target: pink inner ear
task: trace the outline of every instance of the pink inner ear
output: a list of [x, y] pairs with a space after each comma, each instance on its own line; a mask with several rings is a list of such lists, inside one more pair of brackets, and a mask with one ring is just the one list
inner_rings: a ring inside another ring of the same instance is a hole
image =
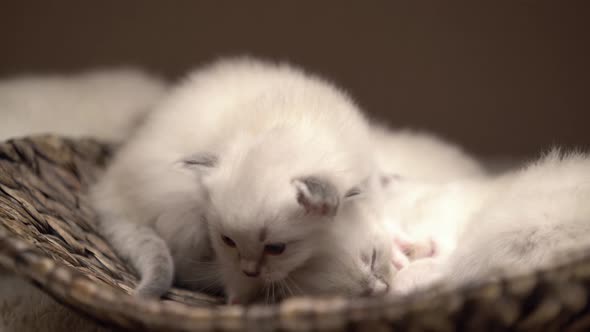
[[327, 216], [335, 214], [334, 209], [329, 205], [325, 203], [321, 203], [318, 205], [314, 205], [311, 201], [307, 200], [304, 195], [300, 193], [297, 196], [297, 200], [299, 204], [303, 206], [307, 214], [311, 214], [323, 216]]

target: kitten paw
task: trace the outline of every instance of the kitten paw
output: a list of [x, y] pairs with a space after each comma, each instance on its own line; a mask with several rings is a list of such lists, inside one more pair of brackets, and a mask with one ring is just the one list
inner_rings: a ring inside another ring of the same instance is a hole
[[410, 262], [410, 261], [408, 257], [404, 252], [405, 251], [398, 249], [400, 248], [393, 248], [392, 261], [393, 266], [399, 271], [400, 270], [407, 266]]
[[395, 276], [392, 283], [392, 293], [399, 295], [406, 295], [417, 290], [424, 289], [440, 281], [442, 278], [441, 262], [432, 258], [429, 258], [413, 262], [398, 272]]
[[429, 237], [424, 240], [418, 240], [410, 239], [408, 236], [399, 234], [394, 237], [394, 246], [397, 251], [401, 251], [407, 258], [410, 262], [418, 259], [435, 257], [438, 253], [438, 248], [439, 246], [437, 242], [433, 237]]

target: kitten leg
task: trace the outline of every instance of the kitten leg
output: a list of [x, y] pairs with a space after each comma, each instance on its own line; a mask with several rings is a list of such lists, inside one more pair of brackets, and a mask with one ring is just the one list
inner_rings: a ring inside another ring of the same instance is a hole
[[134, 291], [135, 295], [146, 297], [159, 297], [172, 287], [174, 275], [174, 264], [168, 247], [165, 242], [161, 239], [151, 227], [144, 225], [139, 225], [128, 222], [116, 222], [112, 219], [104, 219], [100, 225], [100, 230], [115, 248], [117, 252], [130, 262], [139, 273], [141, 278], [140, 282]]
[[432, 257], [436, 256], [439, 252], [438, 248], [439, 246], [438, 242], [431, 235], [425, 239], [419, 241], [415, 241], [411, 251], [408, 255], [411, 260], [415, 260]]
[[411, 263], [406, 267], [400, 270], [393, 279], [391, 288], [393, 293], [399, 295], [405, 295], [420, 289], [424, 289], [438, 282], [443, 277], [442, 262], [440, 259], [432, 258], [425, 258]]

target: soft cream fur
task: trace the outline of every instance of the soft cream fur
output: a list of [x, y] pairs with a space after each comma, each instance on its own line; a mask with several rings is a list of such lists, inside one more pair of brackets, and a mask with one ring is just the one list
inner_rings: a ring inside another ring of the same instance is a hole
[[478, 160], [468, 154], [459, 146], [428, 132], [408, 129], [388, 129], [384, 126], [374, 125], [371, 132], [379, 165], [385, 172], [396, 174], [402, 177], [432, 183], [442, 183], [461, 178], [486, 176], [486, 171]]
[[[326, 204], [340, 201], [348, 191], [371, 176], [375, 170], [367, 123], [353, 102], [343, 93], [329, 83], [286, 64], [274, 64], [248, 59], [217, 62], [190, 75], [150, 116], [134, 137], [119, 153], [99, 185], [94, 190], [95, 205], [102, 217], [102, 227], [117, 249], [132, 261], [144, 277], [154, 274], [155, 265], [146, 263], [157, 258], [167, 266], [171, 256], [176, 266], [209, 256], [207, 236], [211, 242], [225, 287], [230, 298], [243, 303], [252, 299], [266, 283], [281, 280], [311, 257], [316, 247], [327, 245], [322, 240], [323, 229], [329, 228], [332, 210], [307, 214], [297, 199], [298, 195], [309, 196], [304, 178], [312, 176], [319, 180], [324, 191], [331, 193]], [[263, 228], [267, 242], [283, 242], [288, 244], [285, 253], [276, 257], [265, 256], [260, 278], [245, 277], [241, 270], [252, 268], [260, 258], [263, 243], [258, 239]], [[142, 239], [132, 243], [127, 240], [135, 237], [134, 226], [143, 230], [154, 229], [167, 243], [172, 253], [157, 252]], [[171, 230], [187, 230], [196, 246], [185, 246], [176, 236], [168, 236]], [[230, 248], [221, 241], [222, 234], [235, 240], [237, 248]], [[177, 279], [195, 278], [176, 274]], [[177, 273], [186, 269], [177, 267]]]
[[[482, 186], [464, 193], [464, 197], [481, 197], [478, 209], [455, 209], [467, 225], [457, 238], [456, 249], [445, 255], [426, 259], [418, 264], [410, 264], [407, 269], [400, 272], [393, 281], [395, 291], [406, 292], [429, 285], [441, 279], [453, 286], [500, 276], [525, 273], [537, 268], [549, 266], [566, 253], [587, 247], [590, 243], [590, 156], [578, 153], [561, 153], [556, 149], [537, 161], [520, 170], [511, 172], [494, 179], [488, 180]], [[444, 200], [445, 190], [441, 190], [440, 197]]]
[[[476, 208], [475, 202], [480, 198], [466, 196], [464, 191], [470, 191], [469, 187], [477, 186], [480, 180], [486, 178], [488, 174], [481, 163], [475, 158], [469, 155], [458, 146], [427, 132], [405, 129], [391, 129], [378, 125], [373, 125], [372, 137], [378, 164], [383, 174], [382, 179], [385, 192], [384, 199], [384, 220], [395, 242], [393, 257], [394, 264], [398, 269], [408, 265], [411, 260], [420, 257], [430, 256], [437, 252], [454, 250], [457, 235], [464, 223], [462, 216], [469, 215], [465, 210]], [[453, 181], [461, 182], [454, 186]], [[445, 195], [441, 196], [440, 191], [444, 191]]]
[[318, 248], [318, 253], [301, 268], [293, 272], [286, 281], [287, 289], [297, 295], [313, 295], [336, 294], [348, 296], [371, 295], [381, 294], [389, 290], [391, 280], [396, 271], [392, 264], [393, 244], [391, 237], [382, 223], [382, 211], [373, 201], [372, 197], [365, 197], [345, 206], [340, 217], [335, 220], [336, 225], [330, 233], [325, 245]]
[[163, 95], [166, 90], [167, 84], [159, 78], [135, 69], [112, 69], [102, 71], [98, 70], [68, 75], [24, 76], [0, 80], [0, 140], [28, 135], [51, 133], [68, 136], [88, 136], [110, 141], [120, 141], [128, 136], [136, 123]]

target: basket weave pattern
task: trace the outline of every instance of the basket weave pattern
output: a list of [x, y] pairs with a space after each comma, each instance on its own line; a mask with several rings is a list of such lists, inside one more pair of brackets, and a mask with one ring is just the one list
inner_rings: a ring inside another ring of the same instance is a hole
[[73, 140], [50, 136], [37, 136], [0, 143], [0, 267], [16, 273], [32, 282], [59, 301], [95, 319], [111, 325], [133, 330], [149, 331], [325, 331], [378, 331], [392, 330], [401, 331], [506, 330], [560, 330], [581, 331], [590, 330], [589, 300], [590, 280], [590, 256], [583, 255], [547, 270], [528, 275], [453, 291], [440, 288], [401, 299], [392, 297], [355, 299], [331, 298], [294, 298], [273, 306], [223, 306], [219, 298], [179, 289], [171, 290], [162, 301], [139, 299], [129, 295], [137, 279], [132, 270], [118, 258], [109, 245], [93, 229], [94, 214], [85, 195], [87, 188], [97, 177], [111, 156], [113, 148], [92, 140]]

